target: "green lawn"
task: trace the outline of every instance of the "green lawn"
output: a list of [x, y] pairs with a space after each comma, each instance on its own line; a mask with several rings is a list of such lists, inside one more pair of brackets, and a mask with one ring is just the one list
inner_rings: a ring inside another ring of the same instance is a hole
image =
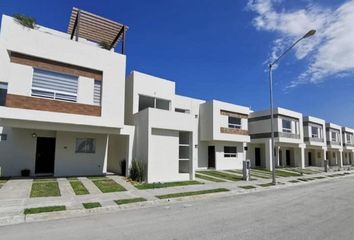
[[6, 180], [2, 180], [4, 179], [0, 180], [0, 189], [1, 189], [3, 185], [8, 181]]
[[248, 185], [244, 186], [239, 186], [239, 188], [246, 189], [253, 189], [257, 187], [252, 185], [251, 185]]
[[171, 187], [184, 186], [189, 185], [193, 185], [202, 184], [201, 182], [195, 181], [180, 181], [178, 182], [157, 183], [144, 183], [140, 184], [138, 183], [134, 185], [137, 188], [141, 190], [148, 189], [164, 188]]
[[162, 199], [175, 198], [191, 196], [207, 194], [214, 193], [230, 191], [229, 189], [223, 188], [215, 188], [217, 189], [203, 190], [199, 191], [185, 192], [169, 194], [164, 195], [160, 195], [156, 196], [157, 198]]
[[62, 211], [66, 210], [66, 207], [64, 206], [52, 206], [48, 207], [44, 207], [32, 208], [27, 208], [24, 210], [24, 214], [26, 215], [30, 214], [34, 214], [48, 212]]
[[297, 180], [291, 180], [288, 182], [293, 183], [297, 183], [301, 181]]
[[115, 192], [126, 191], [126, 189], [113, 180], [108, 178], [102, 177], [100, 178], [96, 178], [92, 179], [92, 181], [100, 190], [103, 193]]
[[266, 187], [275, 186], [271, 183], [266, 183], [264, 184], [260, 184], [258, 185], [262, 187]]
[[143, 198], [139, 197], [141, 198], [137, 198], [123, 199], [115, 200], [114, 202], [119, 205], [127, 204], [132, 203], [134, 203], [148, 201], [144, 198]]
[[81, 204], [83, 205], [85, 209], [89, 209], [101, 207], [101, 204], [98, 202], [89, 202]]
[[226, 182], [223, 180], [219, 179], [208, 176], [207, 176], [200, 174], [196, 173], [195, 176], [198, 178], [203, 179], [208, 181], [217, 182]]
[[243, 179], [241, 178], [243, 177], [232, 174], [222, 172], [218, 171], [201, 171], [199, 172], [205, 175], [209, 175], [210, 176], [219, 178], [232, 181], [239, 181]]
[[56, 182], [56, 178], [35, 178], [37, 179], [33, 179], [33, 182]]
[[52, 197], [61, 196], [60, 191], [58, 184], [58, 182], [54, 181], [36, 181], [32, 183], [32, 187], [30, 197]]
[[81, 181], [77, 180], [72, 180], [71, 179], [70, 184], [74, 191], [76, 195], [84, 195], [89, 194], [89, 192], [86, 188]]
[[325, 179], [327, 177], [323, 176], [320, 176], [316, 177], [313, 178], [317, 179]]
[[297, 172], [287, 171], [289, 170], [284, 170], [276, 169], [276, 175], [279, 177], [292, 177], [301, 176], [301, 174]]

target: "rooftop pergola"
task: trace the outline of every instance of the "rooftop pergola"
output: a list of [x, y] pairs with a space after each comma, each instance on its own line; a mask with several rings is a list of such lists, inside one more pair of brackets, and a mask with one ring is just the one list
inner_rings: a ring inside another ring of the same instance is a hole
[[122, 24], [102, 17], [88, 12], [77, 8], [73, 8], [72, 11], [67, 33], [71, 34], [71, 40], [75, 35], [75, 40], [78, 41], [79, 37], [84, 38], [90, 41], [98, 43], [104, 43], [108, 45], [110, 49], [115, 48], [120, 40], [122, 46], [121, 53], [125, 55], [125, 35], [128, 27]]

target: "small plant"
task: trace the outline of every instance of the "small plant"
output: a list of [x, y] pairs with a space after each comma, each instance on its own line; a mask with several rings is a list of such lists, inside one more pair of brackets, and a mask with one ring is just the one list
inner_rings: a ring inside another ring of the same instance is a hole
[[22, 177], [26, 177], [30, 176], [30, 170], [28, 169], [22, 169], [21, 171], [21, 175]]
[[98, 45], [103, 49], [110, 50], [111, 48], [111, 44], [110, 43], [105, 41], [101, 41]]
[[27, 16], [20, 14], [16, 14], [13, 16], [16, 22], [26, 27], [33, 29], [36, 27], [36, 21], [33, 17]]
[[130, 169], [130, 177], [133, 181], [142, 182], [144, 179], [145, 168], [143, 162], [135, 160], [133, 160], [132, 163], [132, 167]]

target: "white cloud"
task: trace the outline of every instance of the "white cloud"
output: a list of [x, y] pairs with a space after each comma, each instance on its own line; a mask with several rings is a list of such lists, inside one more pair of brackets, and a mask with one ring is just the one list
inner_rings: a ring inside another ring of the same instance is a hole
[[271, 58], [274, 59], [287, 46], [300, 37], [310, 29], [317, 29], [316, 34], [310, 39], [306, 39], [300, 42], [295, 49], [295, 54], [296, 58], [301, 59], [308, 56], [310, 60], [309, 66], [296, 80], [292, 81], [289, 87], [293, 87], [300, 84], [311, 83], [318, 83], [330, 78], [339, 78], [354, 72], [354, 0], [348, 1], [335, 9], [324, 8], [318, 5], [312, 4], [308, 4], [305, 8], [293, 10], [277, 9], [280, 5], [281, 0], [250, 0], [247, 7], [258, 14], [253, 20], [253, 25], [259, 30], [269, 31], [278, 33], [281, 37], [274, 41]]

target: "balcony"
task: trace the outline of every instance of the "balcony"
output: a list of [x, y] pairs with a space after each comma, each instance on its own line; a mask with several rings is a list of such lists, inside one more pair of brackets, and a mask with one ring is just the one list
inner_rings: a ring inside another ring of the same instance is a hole
[[247, 130], [243, 130], [238, 128], [231, 128], [221, 127], [220, 130], [221, 133], [231, 134], [240, 135], [247, 135], [249, 134]]
[[300, 135], [298, 134], [291, 133], [285, 132], [279, 132], [275, 134], [275, 137], [289, 138], [294, 139], [300, 139]]

